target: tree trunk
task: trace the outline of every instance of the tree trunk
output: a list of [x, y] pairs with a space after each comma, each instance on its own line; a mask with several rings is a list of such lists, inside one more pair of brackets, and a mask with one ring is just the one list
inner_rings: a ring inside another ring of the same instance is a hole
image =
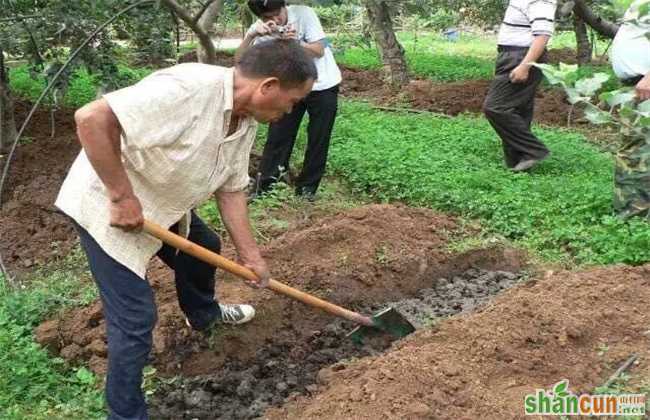
[[223, 0], [209, 0], [202, 9], [196, 16], [191, 16], [189, 10], [182, 6], [175, 0], [161, 0], [164, 4], [178, 16], [192, 31], [197, 37], [204, 52], [203, 57], [199, 57], [199, 61], [208, 64], [216, 64], [216, 49], [210, 36], [206, 30], [200, 25], [200, 21], [204, 20], [205, 27], [212, 28], [220, 11], [223, 4]]
[[17, 134], [16, 126], [14, 116], [14, 107], [13, 100], [10, 93], [9, 86], [8, 72], [5, 67], [3, 51], [0, 46], [0, 154], [3, 154], [8, 151]]
[[577, 47], [577, 60], [579, 65], [584, 65], [590, 63], [592, 59], [593, 48], [591, 43], [587, 32], [587, 28], [584, 21], [578, 16], [574, 14], [573, 24], [576, 37]]
[[[208, 34], [210, 39], [216, 36], [216, 22], [221, 12], [223, 4], [223, 0], [217, 0], [210, 4], [198, 21], [198, 26]], [[198, 60], [202, 63], [209, 63], [216, 64], [216, 52], [213, 58], [209, 56], [209, 52], [204, 49], [200, 43], [197, 49]]]
[[575, 0], [574, 13], [582, 19], [587, 24], [597, 31], [600, 34], [608, 38], [614, 38], [619, 28], [619, 25], [604, 19], [594, 13], [585, 0]]
[[384, 75], [388, 83], [394, 87], [398, 88], [407, 84], [409, 80], [408, 69], [405, 58], [403, 48], [397, 39], [394, 31], [388, 3], [386, 0], [366, 0], [365, 3], [375, 40], [380, 53], [383, 64]]

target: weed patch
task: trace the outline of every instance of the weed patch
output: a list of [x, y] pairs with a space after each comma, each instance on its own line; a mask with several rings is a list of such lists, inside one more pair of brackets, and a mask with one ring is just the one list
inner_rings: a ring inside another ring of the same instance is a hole
[[582, 136], [567, 131], [540, 129], [535, 130], [549, 146], [554, 154], [531, 174], [513, 174], [504, 167], [500, 142], [486, 121], [472, 117], [441, 118], [424, 115], [402, 115], [379, 112], [364, 104], [344, 102], [336, 126], [329, 163], [331, 169], [345, 177], [356, 190], [367, 192], [384, 201], [400, 201], [480, 219], [489, 231], [500, 234], [553, 260], [568, 258], [581, 264], [642, 263], [650, 261], [650, 224], [641, 220], [624, 221], [613, 216], [612, 206], [613, 164], [611, 156], [586, 143]]

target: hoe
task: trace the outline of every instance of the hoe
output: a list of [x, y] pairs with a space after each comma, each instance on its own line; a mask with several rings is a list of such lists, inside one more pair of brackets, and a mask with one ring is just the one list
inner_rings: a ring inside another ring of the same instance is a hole
[[[413, 325], [394, 308], [387, 308], [372, 316], [365, 316], [321, 299], [274, 280], [270, 280], [268, 288], [275, 292], [280, 293], [308, 305], [322, 310], [330, 314], [350, 321], [360, 325], [347, 335], [358, 344], [362, 343], [364, 338], [371, 336], [376, 336], [378, 332], [386, 334], [397, 340], [415, 331]], [[202, 261], [225, 270], [239, 277], [252, 281], [258, 281], [256, 274], [250, 270], [238, 264], [165, 229], [149, 221], [145, 221], [143, 227], [144, 231], [171, 246]]]

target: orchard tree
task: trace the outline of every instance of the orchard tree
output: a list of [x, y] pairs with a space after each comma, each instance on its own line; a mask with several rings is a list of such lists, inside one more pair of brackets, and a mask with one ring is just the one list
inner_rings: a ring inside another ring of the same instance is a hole
[[384, 77], [389, 84], [397, 88], [407, 84], [409, 80], [408, 69], [403, 48], [397, 38], [393, 28], [393, 23], [391, 15], [390, 2], [385, 0], [365, 0], [365, 5], [371, 25], [374, 38], [382, 60], [383, 64]]

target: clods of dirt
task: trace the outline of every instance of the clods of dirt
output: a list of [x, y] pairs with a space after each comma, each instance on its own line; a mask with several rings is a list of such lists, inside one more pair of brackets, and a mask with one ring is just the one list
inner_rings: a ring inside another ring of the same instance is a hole
[[[259, 349], [253, 358], [246, 363], [234, 362], [224, 364], [222, 370], [213, 374], [190, 378], [177, 378], [171, 383], [163, 384], [150, 399], [150, 411], [153, 418], [168, 419], [249, 419], [261, 417], [268, 406], [279, 406], [301, 395], [311, 395], [321, 387], [326, 385], [333, 374], [343, 370], [353, 360], [378, 354], [388, 348], [388, 342], [384, 340], [372, 340], [359, 347], [346, 336], [351, 326], [337, 320], [319, 330], [310, 332], [304, 341], [292, 342], [275, 340]], [[449, 279], [442, 278], [430, 280], [435, 287], [421, 290], [416, 297], [386, 304], [376, 303], [376, 307], [394, 307], [420, 328], [442, 317], [472, 310], [506, 288], [512, 286], [521, 276], [509, 272], [471, 269]]]
[[[457, 229], [455, 219], [427, 210], [388, 205], [371, 205], [316, 220], [309, 226], [289, 232], [270, 242], [263, 250], [275, 278], [314, 295], [353, 309], [363, 309], [373, 304], [415, 297], [420, 289], [431, 287], [431, 278], [452, 277], [473, 267], [493, 270], [520, 271], [525, 258], [522, 254], [508, 249], [494, 248], [456, 255], [447, 250], [447, 243]], [[159, 321], [154, 333], [153, 362], [159, 372], [192, 376], [219, 372], [224, 365], [237, 361], [245, 363], [255, 357], [256, 350], [272, 342], [298, 343], [308, 340], [312, 331], [320, 330], [333, 321], [331, 316], [272, 292], [249, 289], [238, 280], [219, 273], [219, 299], [225, 302], [249, 302], [257, 308], [258, 315], [252, 322], [241, 327], [220, 329], [217, 344], [185, 327], [178, 304], [171, 271], [158, 262], [153, 264], [149, 272], [149, 279], [156, 293]], [[105, 364], [101, 343], [105, 343], [105, 330], [99, 302], [89, 307], [66, 313], [46, 328], [48, 335], [37, 334], [37, 339], [70, 360], [91, 360], [100, 374]]]
[[[4, 190], [0, 212], [0, 253], [11, 274], [19, 274], [30, 269], [34, 266], [66, 255], [77, 241], [72, 226], [64, 215], [53, 206], [61, 184], [69, 168], [81, 148], [75, 137], [72, 110], [60, 110], [55, 113], [55, 137], [51, 139], [51, 115], [47, 110], [39, 109], [34, 115], [23, 138], [23, 142], [18, 146], [10, 167]], [[28, 103], [16, 103], [17, 123], [21, 125], [32, 105]], [[4, 159], [0, 164], [4, 165]]]
[[511, 287], [521, 280], [521, 275], [503, 271], [492, 271], [477, 269], [472, 269], [451, 278], [441, 278], [434, 281], [432, 287], [420, 290], [415, 298], [390, 303], [386, 305], [396, 309], [410, 321], [417, 329], [429, 325], [432, 321], [461, 313], [469, 313], [486, 302], [493, 296]]
[[364, 357], [377, 354], [371, 347], [357, 347], [345, 336], [347, 329], [338, 321], [318, 330], [310, 331], [307, 340], [300, 342], [276, 340], [257, 349], [254, 357], [245, 363], [235, 360], [227, 362], [220, 371], [213, 374], [189, 378], [176, 378], [173, 382], [161, 385], [149, 401], [151, 418], [159, 419], [250, 419], [260, 417], [269, 406], [278, 406], [297, 395], [316, 392], [320, 384], [325, 383], [330, 372], [345, 369], [345, 359]]
[[632, 367], [630, 375], [648, 378], [650, 354], [648, 331], [650, 316], [644, 304], [650, 299], [650, 264], [642, 267], [610, 267], [578, 272], [551, 273], [505, 291], [480, 311], [446, 320], [429, 329], [416, 332], [380, 356], [365, 358], [347, 365], [345, 370], [335, 372], [326, 385], [315, 395], [299, 397], [280, 408], [269, 409], [264, 416], [270, 419], [342, 419], [457, 418], [499, 420], [524, 418], [524, 396], [536, 389], [547, 389], [563, 379], [568, 379], [571, 391], [577, 394], [592, 393], [633, 353], [639, 356], [639, 364]]

